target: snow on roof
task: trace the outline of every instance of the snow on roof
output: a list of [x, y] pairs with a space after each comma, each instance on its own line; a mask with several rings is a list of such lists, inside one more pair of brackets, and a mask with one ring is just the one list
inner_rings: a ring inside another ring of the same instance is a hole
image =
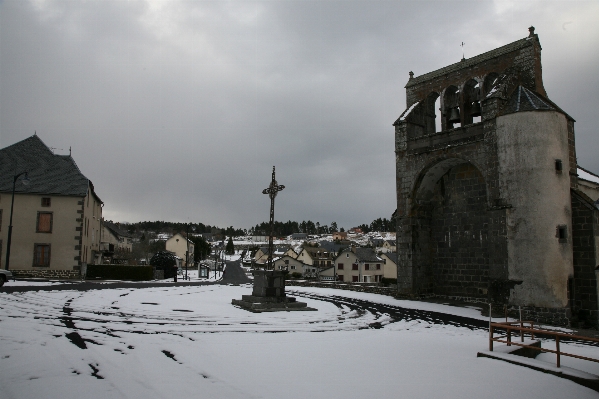
[[401, 121], [405, 120], [406, 118], [412, 111], [420, 102], [416, 102], [413, 104], [403, 113], [402, 114], [399, 119]]
[[579, 167], [577, 169], [577, 173], [579, 178], [585, 180], [599, 184], [599, 176], [592, 173]]

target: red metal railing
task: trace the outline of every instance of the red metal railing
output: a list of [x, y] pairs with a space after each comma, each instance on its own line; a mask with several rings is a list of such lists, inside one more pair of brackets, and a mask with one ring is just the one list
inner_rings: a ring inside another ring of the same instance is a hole
[[[557, 357], [556, 361], [557, 367], [560, 367], [560, 356], [566, 356], [595, 362], [599, 362], [599, 359], [592, 358], [565, 352], [560, 350], [560, 339], [573, 340], [588, 343], [599, 343], [599, 339], [563, 333], [546, 329], [534, 328], [534, 321], [516, 321], [512, 322], [491, 322], [489, 332], [489, 351], [493, 351], [493, 342], [505, 343], [508, 346], [517, 346], [550, 353], [555, 353]], [[530, 334], [531, 339], [535, 339], [535, 335], [551, 338], [555, 340], [556, 346], [555, 350], [524, 344], [524, 339], [526, 333]], [[517, 332], [520, 338], [520, 342], [514, 342], [512, 339], [512, 332]], [[497, 329], [506, 331], [505, 335], [501, 335], [496, 337], [494, 335]]]

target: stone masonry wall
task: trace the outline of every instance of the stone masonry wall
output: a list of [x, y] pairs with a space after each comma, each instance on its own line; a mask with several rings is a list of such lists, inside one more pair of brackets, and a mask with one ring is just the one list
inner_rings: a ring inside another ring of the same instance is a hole
[[442, 295], [472, 297], [486, 297], [489, 277], [488, 265], [487, 232], [488, 223], [485, 181], [479, 171], [469, 163], [453, 167], [437, 184], [438, 199], [432, 212], [431, 230], [433, 253], [432, 271], [434, 280], [434, 293]]
[[572, 235], [573, 247], [574, 275], [570, 294], [571, 296], [573, 316], [578, 323], [583, 327], [597, 326], [598, 316], [599, 318], [597, 291], [597, 282], [595, 270], [596, 264], [595, 242], [596, 226], [598, 225], [597, 216], [598, 211], [590, 208], [574, 193], [572, 196], [572, 216], [573, 228]]
[[15, 270], [11, 269], [11, 272], [15, 278], [46, 278], [69, 279], [80, 279], [80, 274], [79, 270], [59, 270], [47, 269], [25, 270]]

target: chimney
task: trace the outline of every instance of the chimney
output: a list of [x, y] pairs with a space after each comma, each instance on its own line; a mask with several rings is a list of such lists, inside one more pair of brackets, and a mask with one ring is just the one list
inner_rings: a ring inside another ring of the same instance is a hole
[[529, 32], [529, 37], [533, 37], [535, 34], [534, 35], [535, 28], [536, 27], [532, 26], [528, 28]]

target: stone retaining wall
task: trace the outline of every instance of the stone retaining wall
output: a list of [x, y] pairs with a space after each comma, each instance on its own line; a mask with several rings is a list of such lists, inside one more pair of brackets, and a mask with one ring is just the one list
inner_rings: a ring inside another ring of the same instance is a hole
[[18, 270], [10, 269], [11, 272], [15, 278], [44, 278], [67, 279], [80, 279], [80, 274], [79, 270], [58, 270], [46, 269], [42, 270], [38, 269], [34, 270]]

